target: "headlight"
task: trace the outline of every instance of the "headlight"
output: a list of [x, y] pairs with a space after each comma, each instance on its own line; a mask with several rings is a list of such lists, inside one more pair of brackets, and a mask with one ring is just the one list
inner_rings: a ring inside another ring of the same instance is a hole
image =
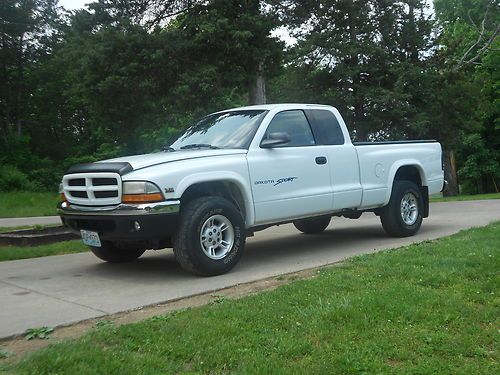
[[122, 203], [147, 203], [163, 201], [164, 199], [163, 195], [158, 187], [154, 184], [150, 182], [142, 181], [130, 181], [126, 182], [123, 182], [122, 189]]

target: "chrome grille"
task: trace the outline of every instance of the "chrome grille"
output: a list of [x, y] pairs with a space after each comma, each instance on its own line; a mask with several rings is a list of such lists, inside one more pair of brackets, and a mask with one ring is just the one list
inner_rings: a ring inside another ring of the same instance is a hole
[[67, 200], [71, 203], [82, 205], [95, 206], [99, 206], [119, 204], [121, 201], [122, 188], [120, 175], [116, 173], [76, 173], [63, 176], [63, 190]]

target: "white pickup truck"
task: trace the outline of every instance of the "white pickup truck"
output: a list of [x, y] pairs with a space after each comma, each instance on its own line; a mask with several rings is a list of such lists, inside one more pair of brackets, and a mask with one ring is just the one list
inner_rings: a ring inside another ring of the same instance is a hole
[[419, 230], [423, 219], [429, 215], [428, 195], [441, 191], [444, 184], [440, 144], [435, 141], [364, 142], [352, 144], [346, 126], [339, 112], [331, 106], [303, 104], [275, 104], [236, 108], [208, 115], [192, 126], [170, 146], [157, 153], [126, 157], [71, 167], [63, 177], [60, 191], [62, 200], [58, 206], [58, 211], [65, 225], [79, 234], [97, 257], [109, 262], [123, 262], [138, 259], [146, 250], [173, 247], [176, 258], [183, 268], [200, 275], [214, 275], [228, 272], [242, 257], [246, 238], [255, 232], [277, 224], [293, 223], [298, 230], [309, 235], [326, 230], [332, 216], [341, 216], [356, 219], [364, 212], [372, 212], [379, 216], [386, 232], [393, 236], [411, 236]]

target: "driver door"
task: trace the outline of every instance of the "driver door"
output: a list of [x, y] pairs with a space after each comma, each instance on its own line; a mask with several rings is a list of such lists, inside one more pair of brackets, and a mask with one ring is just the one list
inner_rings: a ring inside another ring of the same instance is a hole
[[249, 150], [247, 156], [255, 208], [255, 224], [261, 224], [272, 223], [330, 212], [333, 206], [333, 198], [326, 146], [317, 145], [307, 118], [302, 110], [286, 110], [276, 114], [269, 124], [263, 139], [269, 138], [270, 133], [287, 133], [290, 137], [289, 143], [271, 148], [258, 147]]

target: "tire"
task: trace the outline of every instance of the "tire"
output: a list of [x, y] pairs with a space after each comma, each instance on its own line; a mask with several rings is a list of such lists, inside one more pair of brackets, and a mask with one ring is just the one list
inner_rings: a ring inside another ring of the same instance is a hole
[[145, 252], [145, 248], [127, 247], [122, 245], [118, 246], [112, 242], [108, 241], [103, 241], [101, 247], [94, 247], [90, 246], [90, 250], [99, 258], [107, 262], [112, 263], [121, 263], [134, 261], [138, 258]]
[[422, 212], [424, 205], [423, 197], [418, 186], [413, 182], [405, 180], [401, 181], [395, 180], [393, 186], [390, 201], [381, 211], [380, 216], [382, 225], [387, 234], [396, 237], [404, 237], [411, 236], [417, 233], [422, 223]]
[[320, 217], [295, 221], [293, 223], [296, 228], [300, 231], [306, 234], [315, 234], [323, 232], [328, 226], [331, 220], [330, 216], [326, 216]]
[[181, 267], [195, 275], [212, 276], [226, 273], [237, 264], [243, 253], [246, 237], [244, 221], [240, 212], [232, 203], [223, 198], [216, 196], [206, 196], [195, 199], [182, 208], [178, 233], [174, 242], [174, 254]]

